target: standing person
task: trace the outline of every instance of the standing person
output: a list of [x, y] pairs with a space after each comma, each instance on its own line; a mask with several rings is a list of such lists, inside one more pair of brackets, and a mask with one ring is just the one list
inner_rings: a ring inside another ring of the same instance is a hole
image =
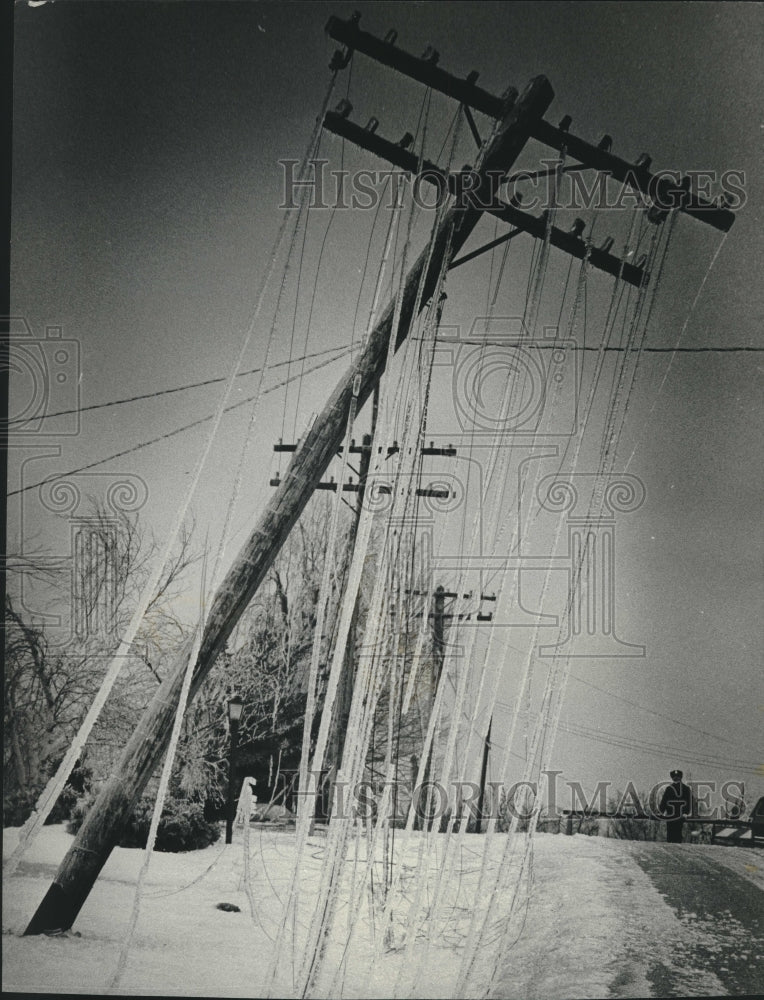
[[667, 843], [682, 843], [684, 818], [692, 812], [692, 794], [690, 788], [682, 782], [683, 771], [676, 769], [670, 772], [671, 783], [664, 791], [660, 804], [660, 812], [667, 822]]

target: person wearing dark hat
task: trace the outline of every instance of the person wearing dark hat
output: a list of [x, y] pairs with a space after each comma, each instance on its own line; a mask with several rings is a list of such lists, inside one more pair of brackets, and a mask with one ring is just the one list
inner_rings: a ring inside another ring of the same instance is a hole
[[667, 843], [682, 843], [684, 818], [692, 812], [692, 794], [690, 788], [682, 782], [683, 771], [676, 769], [670, 772], [671, 783], [664, 791], [660, 804], [660, 811], [667, 823]]

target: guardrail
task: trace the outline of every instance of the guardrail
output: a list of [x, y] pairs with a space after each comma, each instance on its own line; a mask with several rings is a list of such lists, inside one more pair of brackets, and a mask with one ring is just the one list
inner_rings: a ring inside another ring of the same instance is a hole
[[[735, 846], [764, 847], [764, 828], [760, 822], [755, 824], [752, 820], [711, 818], [690, 816], [684, 816], [685, 821], [690, 824], [711, 826], [711, 843]], [[666, 821], [665, 817], [645, 813], [603, 812], [595, 810], [562, 810], [565, 821], [565, 835], [573, 835], [573, 819], [613, 819]]]

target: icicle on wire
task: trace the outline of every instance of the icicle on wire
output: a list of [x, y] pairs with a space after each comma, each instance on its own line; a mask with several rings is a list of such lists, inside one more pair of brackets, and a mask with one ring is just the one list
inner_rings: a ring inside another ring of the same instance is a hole
[[[362, 517], [357, 536], [342, 608], [338, 635], [335, 645], [335, 654], [324, 699], [324, 708], [322, 716], [322, 727], [325, 717], [331, 715], [331, 707], [339, 680], [334, 675], [338, 649], [346, 644], [355, 597], [350, 601], [348, 595], [357, 593], [359, 580], [354, 583], [355, 578], [359, 573], [363, 562], [357, 558], [362, 551], [365, 555], [369, 532], [368, 518]], [[285, 919], [280, 930], [266, 979], [269, 984], [274, 984], [277, 970], [279, 952], [287, 914], [295, 911], [298, 875], [301, 857], [307, 840], [308, 825], [302, 824], [295, 847], [295, 860], [285, 907]], [[394, 224], [402, 207], [400, 188], [396, 187], [396, 195], [387, 236], [384, 257], [385, 265], [388, 256], [394, 230]], [[367, 341], [375, 321], [375, 313], [382, 287], [384, 270], [384, 265], [380, 270], [364, 342]], [[310, 813], [313, 796], [306, 794], [305, 808], [306, 814]], [[383, 372], [380, 388], [380, 395], [385, 391], [389, 380]], [[372, 446], [372, 455], [376, 455], [376, 435]], [[390, 337], [395, 337], [395, 324], [392, 325]], [[315, 752], [315, 758], [319, 759], [319, 746]], [[378, 467], [377, 459], [374, 467]], [[320, 755], [322, 760], [323, 750]]]
[[[446, 758], [443, 765], [443, 781], [447, 782], [450, 775], [455, 744], [456, 732], [455, 726], [449, 739], [446, 751]], [[466, 685], [460, 683], [460, 687], [457, 693], [457, 707], [455, 710], [458, 716], [461, 711], [466, 693]], [[443, 883], [441, 879], [438, 879], [436, 890], [436, 909], [439, 902]], [[536, 300], [538, 297], [540, 282], [537, 280]], [[411, 935], [408, 946], [410, 949], [413, 938]], [[450, 828], [447, 834], [447, 842], [450, 835]], [[488, 485], [490, 485], [490, 475]], [[466, 671], [464, 677], [466, 681]], [[496, 294], [493, 299], [496, 300]], [[495, 465], [493, 471], [495, 471]]]
[[[307, 989], [308, 984], [316, 975], [322, 949], [320, 942], [331, 921], [335, 896], [331, 889], [337, 885], [335, 875], [344, 856], [344, 836], [332, 835], [334, 830], [344, 834], [347, 823], [343, 821], [330, 824], [330, 836], [336, 842], [332, 845], [327, 844], [327, 855], [334, 846], [334, 860], [326, 864], [319, 897], [327, 899], [325, 918], [314, 921], [306, 956], [308, 960], [303, 973], [303, 990]], [[374, 711], [384, 678], [381, 668], [380, 658], [376, 658], [369, 680], [372, 687], [372, 696], [367, 707], [365, 729], [366, 734], [365, 745]], [[371, 604], [369, 615], [370, 620], [381, 622], [385, 617], [382, 611], [386, 598], [384, 583], [387, 574], [381, 564], [378, 568], [377, 583]], [[336, 660], [333, 665], [322, 718], [322, 730], [326, 718], [330, 711], [336, 685], [332, 684], [332, 678], [339, 675], [337, 667], [341, 667], [341, 653], [344, 653], [345, 630], [341, 628], [341, 640], [335, 651]], [[358, 723], [358, 713], [353, 711], [360, 703], [354, 692], [354, 703], [351, 707], [351, 715], [346, 736], [343, 772], [346, 768], [345, 761], [353, 743], [354, 722]], [[320, 729], [316, 752], [316, 757], [320, 762], [325, 740]], [[393, 513], [400, 504], [399, 491], [396, 486]], [[409, 450], [406, 446], [408, 431], [404, 436], [402, 457], [406, 457]], [[352, 772], [357, 770], [357, 766], [351, 770], [351, 788], [359, 776]], [[372, 640], [375, 648], [380, 649], [381, 642]], [[390, 552], [389, 544], [383, 551], [383, 561], [385, 551]], [[322, 913], [325, 908], [319, 907], [318, 913]]]
[[[471, 974], [476, 957], [475, 944], [485, 933], [485, 923], [490, 913], [490, 904], [486, 904], [482, 909], [482, 913], [475, 913], [469, 934], [463, 965], [457, 989], [463, 986]], [[511, 724], [509, 738], [507, 739], [501, 771], [503, 780], [506, 781], [507, 771], [514, 731], [517, 721], [522, 696], [528, 677], [528, 663], [521, 681]], [[487, 864], [490, 844], [486, 843], [479, 889], [476, 898], [485, 899]], [[526, 766], [526, 775], [530, 773], [533, 764], [534, 756], [532, 748]], [[489, 820], [488, 832], [490, 841], [495, 825], [495, 819], [492, 815]], [[497, 677], [494, 686], [494, 694], [497, 690], [498, 684]]]
[[[559, 668], [554, 668], [550, 673], [548, 679], [541, 710], [539, 712], [533, 747], [526, 765], [525, 781], [530, 778], [537, 754], [540, 735], [549, 728], [552, 696], [556, 690], [560, 699], [568, 676], [561, 677]], [[529, 829], [531, 835], [535, 828], [540, 810], [543, 796], [541, 790], [535, 802]], [[551, 722], [552, 730], [556, 731], [556, 722], [559, 718], [559, 712], [561, 708], [561, 700], [558, 700], [557, 705], [553, 712]], [[506, 766], [508, 762], [508, 751], [511, 746], [511, 732], [505, 753], [505, 759], [504, 776], [506, 780]], [[520, 872], [525, 863], [528, 847], [526, 842], [526, 851], [523, 857]], [[564, 620], [560, 627], [561, 634], [568, 627]], [[571, 606], [569, 597], [568, 605], [566, 611], [566, 618]], [[580, 564], [577, 568], [577, 577], [580, 577]], [[515, 816], [511, 827], [516, 827]], [[517, 889], [520, 876], [514, 885]], [[580, 449], [580, 438], [578, 444], [577, 453]], [[509, 933], [509, 923], [507, 929], [505, 933]], [[574, 465], [578, 457], [576, 453]], [[531, 648], [535, 645], [535, 638]], [[640, 314], [638, 309], [635, 315]], [[558, 536], [560, 524], [558, 524]], [[488, 912], [490, 907], [485, 908]]]
[[[155, 846], [159, 825], [182, 726], [196, 660], [201, 645], [204, 622], [200, 613], [184, 675], [168, 747], [161, 773], [141, 868], [136, 882], [129, 924], [121, 946], [117, 966], [109, 985], [110, 992], [116, 990], [123, 976], [136, 927], [140, 914], [143, 890]], [[200, 605], [203, 598], [205, 587], [206, 559], [203, 566], [200, 590]]]
[[[724, 233], [708, 266], [691, 305], [688, 311], [676, 341], [665, 371], [654, 397], [651, 407], [643, 425], [643, 431], [654, 412], [659, 398], [662, 392], [688, 325], [714, 266], [723, 248], [729, 233]], [[624, 473], [628, 471], [642, 438], [640, 438], [634, 447], [624, 468]]]
[[[150, 865], [162, 812], [177, 749], [195, 667], [203, 636], [205, 616], [200, 606], [200, 616], [187, 663], [168, 747], [161, 775], [146, 846], [143, 864], [138, 876], [130, 922], [110, 988], [115, 989], [123, 975], [136, 925], [139, 918], [143, 887]], [[263, 283], [260, 298], [250, 323], [247, 335], [227, 388], [230, 389], [252, 335], [262, 302], [262, 297], [273, 267], [271, 267]], [[304, 163], [306, 165], [318, 139], [324, 112], [329, 100], [336, 76], [336, 72], [332, 78]], [[217, 552], [213, 575], [217, 573], [224, 549], [226, 533], [225, 529]], [[229, 500], [226, 525], [230, 524], [230, 514], [236, 498], [233, 494]], [[203, 576], [201, 598], [204, 602], [206, 563]], [[281, 233], [285, 232], [286, 220], [284, 220]], [[261, 371], [261, 376], [267, 365], [267, 359]], [[293, 233], [290, 251], [295, 242]], [[276, 254], [270, 263], [275, 264]], [[272, 328], [268, 348], [273, 334]], [[217, 417], [222, 415], [222, 407]]]
[[[489, 818], [478, 890], [475, 897], [477, 901], [485, 897], [486, 881], [489, 865], [490, 849], [496, 825], [495, 817], [493, 813]], [[585, 285], [588, 259], [588, 254], [582, 263], [578, 291], [573, 307], [569, 327], [573, 328]], [[499, 588], [497, 614], [501, 616], [502, 608], [510, 606], [517, 584], [517, 576], [515, 575], [509, 593], [503, 585]], [[474, 958], [474, 949], [478, 931], [477, 913], [475, 913], [465, 948], [465, 962]], [[503, 670], [494, 670], [487, 711], [493, 712]], [[480, 679], [480, 690], [476, 699], [470, 736], [470, 744], [475, 732], [474, 721], [476, 712], [481, 700], [481, 692], [487, 676], [483, 668]], [[507, 761], [520, 703], [519, 698], [522, 694], [525, 685], [521, 683], [510, 736], [505, 753], [505, 761]], [[492, 660], [492, 649], [496, 634], [495, 629], [490, 632], [489, 644], [484, 663]], [[557, 395], [553, 393], [554, 404], [547, 412], [547, 419], [553, 419]], [[464, 817], [460, 837], [464, 836], [467, 821]], [[529, 505], [526, 514], [526, 522], [530, 518], [531, 509]], [[528, 528], [528, 523], [520, 530], [524, 533]], [[464, 968], [461, 974], [460, 982], [464, 981]], [[504, 595], [508, 593], [509, 600], [505, 602]], [[515, 549], [513, 540], [510, 551]], [[469, 759], [469, 748], [466, 755]]]
[[[672, 211], [667, 222], [660, 229], [666, 233], [657, 272], [650, 284], [649, 304], [645, 306], [648, 296], [642, 297], [643, 309], [647, 307], [647, 319], [641, 324], [641, 311], [634, 311], [625, 342], [623, 363], [618, 367], [618, 376], [614, 381], [608, 405], [608, 412], [613, 414], [614, 419], [624, 392], [630, 393], [639, 363], [642, 349], [660, 284], [678, 215], [678, 211]], [[600, 453], [600, 462], [602, 462], [613, 443], [612, 433], [603, 436]], [[641, 336], [637, 336], [641, 327]], [[624, 413], [621, 422], [626, 418]]]
[[[290, 209], [283, 219], [267, 271], [262, 281], [253, 317], [234, 365], [229, 374], [203, 450], [198, 461], [187, 492], [168, 533], [165, 544], [155, 562], [125, 633], [112, 657], [101, 685], [86, 715], [63, 760], [41, 794], [32, 813], [20, 831], [18, 844], [4, 866], [4, 873], [8, 875], [14, 872], [23, 856], [36, 839], [59, 796], [102, 710], [131, 647], [187, 513], [190, 503], [196, 492], [236, 378], [251, 337], [291, 214]], [[336, 78], [333, 74], [317, 125], [302, 164], [302, 171], [306, 169]]]
[[613, 402], [613, 410], [621, 409], [617, 422], [602, 444], [601, 457], [603, 463], [608, 461], [611, 468], [616, 458], [622, 432], [626, 421], [636, 379], [643, 356], [643, 350], [661, 283], [679, 213], [675, 209], [670, 215], [667, 225], [667, 232], [656, 276], [652, 283], [652, 294], [646, 309], [646, 317], [639, 331], [640, 317], [633, 322], [627, 338], [626, 350], [631, 361], [631, 366], [622, 366]]
[[[333, 905], [334, 895], [331, 890], [340, 856], [344, 850], [346, 821], [341, 823], [333, 822], [330, 826], [330, 839], [336, 829], [337, 833], [335, 839], [334, 850], [335, 862], [331, 867], [327, 865], [321, 893], [329, 893], [329, 906]], [[312, 955], [305, 970], [304, 989], [308, 989], [308, 984], [314, 981], [319, 967], [321, 947], [318, 943], [316, 934], [321, 937], [322, 931], [314, 926], [314, 930], [311, 940], [317, 942], [313, 946]], [[384, 616], [380, 614], [383, 601], [383, 590], [380, 586], [380, 581], [384, 581], [384, 575], [381, 567], [378, 567], [377, 585], [372, 600], [371, 607], [367, 621], [382, 623]], [[358, 690], [354, 694], [354, 701], [351, 707], [351, 718], [348, 724], [345, 747], [345, 758], [343, 762], [343, 772], [345, 768], [345, 761], [353, 742], [351, 735], [354, 731], [354, 723], [358, 724], [359, 720], [357, 710], [354, 714], [354, 709], [360, 704], [360, 700], [357, 696]], [[414, 450], [408, 447], [408, 441], [410, 434], [410, 427], [407, 427], [403, 436], [404, 440], [401, 449], [401, 461], [399, 465], [398, 476], [400, 474], [404, 459], [408, 457], [409, 452]], [[392, 490], [394, 496], [391, 517], [395, 517], [395, 512], [400, 503], [400, 492], [397, 487]], [[342, 640], [334, 655], [338, 658], [344, 647], [343, 631], [341, 628], [340, 634]], [[328, 703], [330, 699], [330, 693], [328, 688], [327, 693], [327, 702], [324, 708], [324, 716], [329, 710]], [[367, 713], [366, 729], [368, 733], [369, 719], [373, 713]], [[433, 239], [439, 223], [439, 218], [433, 228]], [[349, 589], [345, 594], [346, 602], [352, 594]], [[334, 664], [330, 678], [330, 689], [332, 685], [332, 676], [335, 672]], [[396, 331], [399, 323], [394, 321], [392, 331]], [[331, 912], [329, 918], [322, 926], [326, 927], [331, 920]], [[355, 775], [351, 773], [351, 787]], [[356, 685], [357, 690], [361, 687], [357, 680]], [[357, 772], [358, 764], [351, 770]], [[426, 267], [423, 271], [423, 277], [426, 272]], [[329, 855], [329, 844], [326, 851]], [[408, 494], [404, 502], [408, 502]], [[390, 550], [385, 548], [383, 553]]]

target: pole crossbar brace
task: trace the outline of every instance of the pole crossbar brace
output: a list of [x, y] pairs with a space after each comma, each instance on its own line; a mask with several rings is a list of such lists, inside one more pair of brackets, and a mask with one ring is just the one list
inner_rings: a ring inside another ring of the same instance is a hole
[[[677, 175], [676, 171], [651, 173], [645, 164], [630, 163], [602, 148], [595, 146], [540, 118], [531, 130], [531, 137], [541, 143], [579, 159], [588, 167], [610, 175], [658, 203], [658, 209], [677, 209], [726, 233], [734, 223], [735, 215], [729, 208], [690, 194], [687, 188], [669, 178], [668, 174]], [[495, 119], [501, 118], [505, 114], [506, 98], [497, 97], [474, 85], [478, 75], [474, 72], [464, 80], [447, 73], [427, 59], [417, 58], [398, 48], [391, 42], [382, 41], [358, 27], [359, 16], [345, 21], [332, 16], [325, 29], [331, 38], [395, 70]]]
[[[458, 620], [473, 620], [473, 614], [471, 612], [458, 614], [445, 613], [438, 615], [431, 612], [427, 615], [428, 620], [438, 618], [445, 620], [457, 619]], [[475, 621], [493, 621], [493, 612], [486, 613], [478, 612], [474, 617]], [[411, 616], [417, 620], [425, 617], [423, 613], [417, 613]], [[391, 616], [397, 614], [393, 609], [389, 612]]]
[[[451, 495], [450, 491], [427, 488], [416, 488], [415, 492], [417, 496], [421, 497], [443, 499], [449, 499]], [[347, 482], [342, 484], [341, 488], [343, 492], [358, 492], [364, 489], [369, 483], [363, 483]], [[318, 482], [315, 489], [336, 492], [339, 485], [335, 480]], [[390, 494], [392, 490], [388, 484], [372, 483], [379, 494]], [[282, 481], [279, 476], [269, 480], [270, 486], [279, 486]]]
[[478, 149], [480, 149], [482, 145], [482, 139], [469, 107], [467, 104], [462, 105], [465, 117]]
[[[465, 203], [503, 220], [539, 239], [546, 237], [546, 221], [544, 216], [535, 217], [499, 199], [494, 191], [489, 202], [482, 203], [477, 191], [472, 188], [472, 171], [449, 173], [429, 161], [424, 161], [419, 178], [444, 190], [448, 190], [455, 196], [460, 207]], [[417, 156], [399, 145], [361, 127], [335, 112], [325, 114], [324, 127], [329, 131], [385, 159], [411, 174], [416, 174], [419, 164]], [[553, 226], [550, 235], [551, 244], [579, 259], [583, 259], [588, 255], [592, 266], [609, 274], [621, 278], [629, 284], [640, 287], [649, 280], [648, 274], [641, 268], [629, 263], [606, 251], [591, 247], [582, 238]]]
[[[444, 447], [437, 447], [432, 443], [427, 447], [423, 447], [418, 450], [422, 456], [438, 456], [453, 457], [457, 456], [457, 450], [451, 445]], [[283, 453], [289, 453], [297, 450], [297, 444], [285, 444], [281, 441], [273, 447], [274, 452]], [[348, 452], [351, 453], [362, 454], [371, 452], [371, 445], [357, 445], [352, 440]], [[398, 453], [400, 449], [397, 443], [387, 447], [388, 456]], [[337, 454], [342, 454], [343, 448], [338, 448]], [[452, 269], [457, 264], [451, 264]], [[381, 453], [382, 447], [377, 449]]]
[[473, 251], [462, 256], [451, 263], [450, 268], [452, 270], [478, 257], [500, 245], [509, 241], [524, 230], [517, 228], [487, 243]]
[[[454, 599], [460, 596], [458, 593], [444, 590], [435, 590], [432, 596], [438, 595], [439, 597]], [[428, 592], [415, 589], [411, 590], [407, 589], [404, 593], [419, 596], [430, 596]], [[495, 601], [498, 599], [495, 594], [490, 594], [480, 593], [480, 600]], [[471, 592], [461, 595], [465, 599], [472, 599], [475, 595]]]

